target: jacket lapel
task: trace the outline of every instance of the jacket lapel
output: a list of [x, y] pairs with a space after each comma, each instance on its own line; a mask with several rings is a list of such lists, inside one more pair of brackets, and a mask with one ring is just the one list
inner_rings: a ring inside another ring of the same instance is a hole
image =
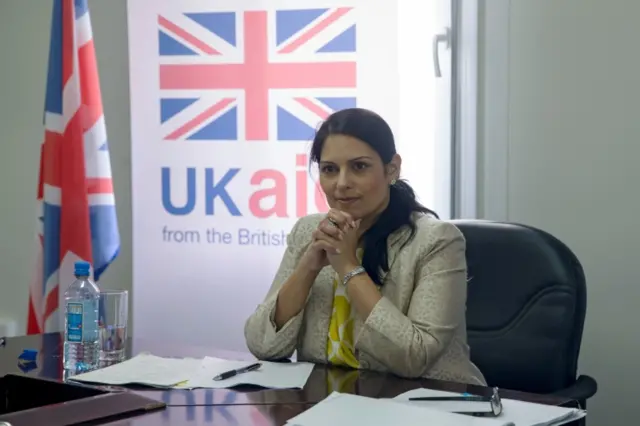
[[[403, 243], [408, 236], [410, 231], [407, 227], [404, 227], [390, 235], [387, 239], [387, 252], [389, 271], [390, 271], [399, 253]], [[356, 347], [361, 332], [365, 322], [357, 315], [354, 319], [354, 332]], [[363, 358], [361, 353], [356, 349], [356, 356], [361, 361], [367, 362], [367, 359]], [[381, 280], [383, 283], [389, 272], [384, 270], [381, 274]], [[382, 288], [379, 288], [382, 292]]]
[[[387, 246], [388, 266], [390, 271], [403, 244], [406, 239], [409, 235], [410, 231], [407, 227], [403, 227], [387, 237]], [[381, 279], [383, 283], [389, 271], [383, 271], [381, 274]]]

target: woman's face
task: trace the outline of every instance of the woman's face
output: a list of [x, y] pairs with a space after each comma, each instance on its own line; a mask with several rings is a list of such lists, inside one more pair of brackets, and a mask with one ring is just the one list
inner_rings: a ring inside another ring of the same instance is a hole
[[353, 137], [342, 135], [330, 135], [325, 141], [321, 153], [319, 165], [320, 184], [327, 198], [329, 206], [349, 213], [356, 219], [365, 219], [376, 216], [386, 208], [389, 198], [389, 186], [392, 180], [398, 176], [400, 158], [396, 155], [390, 164], [385, 166], [376, 151], [363, 141]]

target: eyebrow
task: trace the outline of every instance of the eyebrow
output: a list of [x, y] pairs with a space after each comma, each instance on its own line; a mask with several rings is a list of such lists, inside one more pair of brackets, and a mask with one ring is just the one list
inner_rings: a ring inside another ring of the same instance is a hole
[[[351, 159], [349, 159], [348, 162], [352, 162], [360, 160], [367, 159], [371, 160], [371, 157], [367, 156], [361, 156]], [[322, 160], [324, 161], [320, 161], [320, 163], [335, 163], [332, 161]]]

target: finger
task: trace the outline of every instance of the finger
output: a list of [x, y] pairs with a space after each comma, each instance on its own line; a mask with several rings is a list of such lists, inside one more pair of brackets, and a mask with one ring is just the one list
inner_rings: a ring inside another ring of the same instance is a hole
[[337, 253], [341, 252], [337, 248], [340, 242], [333, 237], [328, 235], [321, 232], [322, 233], [319, 233], [317, 237], [316, 242], [322, 242], [328, 244], [332, 247], [335, 248]]
[[331, 209], [327, 214], [327, 218], [330, 219], [338, 224], [340, 228], [344, 228], [348, 225], [354, 226], [354, 222], [353, 218], [349, 213], [345, 212], [335, 209]]
[[333, 227], [339, 229], [345, 229], [347, 228], [347, 224], [340, 221], [330, 216], [328, 216], [319, 224], [329, 227]]
[[317, 229], [312, 232], [312, 236], [313, 242], [314, 242], [319, 239], [320, 235], [324, 233], [319, 229]]
[[[340, 240], [332, 235], [329, 234], [320, 229], [321, 228], [314, 230], [312, 234], [314, 242], [318, 240], [322, 240], [326, 241], [330, 243], [336, 243]], [[331, 228], [334, 229], [335, 231], [335, 228]], [[339, 232], [342, 233], [342, 231]]]
[[318, 230], [339, 240], [342, 240], [344, 236], [344, 231], [341, 229], [326, 221], [327, 222], [322, 222], [319, 227]]
[[340, 241], [339, 240], [331, 235], [325, 233], [321, 230], [316, 230], [315, 241], [321, 240], [326, 241], [332, 244], [336, 244]]
[[[331, 235], [333, 235], [337, 238], [342, 233], [349, 229], [349, 225], [345, 223], [341, 223], [337, 221], [331, 217], [328, 216], [319, 223], [318, 228]], [[339, 232], [335, 232], [332, 230], [341, 231]]]
[[344, 222], [352, 228], [355, 228], [356, 224], [354, 218], [349, 213], [341, 211], [339, 211], [339, 213], [343, 218]]
[[318, 240], [313, 243], [314, 249], [323, 250], [328, 253], [331, 254], [339, 254], [340, 250], [332, 245], [332, 244], [325, 240]]

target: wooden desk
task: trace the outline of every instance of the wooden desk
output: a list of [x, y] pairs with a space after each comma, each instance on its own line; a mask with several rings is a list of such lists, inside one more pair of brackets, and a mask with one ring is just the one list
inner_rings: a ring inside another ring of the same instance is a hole
[[[270, 390], [250, 388], [228, 389], [164, 390], [135, 389], [131, 391], [166, 403], [169, 407], [165, 410], [110, 424], [123, 426], [160, 425], [262, 425], [279, 425], [323, 399], [335, 390], [376, 398], [391, 398], [409, 390], [422, 387], [457, 392], [467, 392], [481, 395], [490, 393], [490, 388], [424, 379], [409, 380], [378, 372], [346, 370], [317, 364], [303, 390]], [[8, 338], [4, 347], [0, 347], [0, 375], [20, 372], [17, 360], [24, 349], [38, 350], [37, 367], [25, 374], [58, 380], [62, 380], [62, 336], [58, 333]], [[167, 342], [157, 342], [140, 339], [129, 339], [127, 351], [128, 357], [147, 351], [159, 356], [201, 357], [212, 356], [230, 359], [253, 360], [250, 354], [222, 351], [204, 347], [173, 345]], [[572, 403], [565, 398], [530, 394], [502, 389], [501, 396], [508, 398], [554, 405], [567, 405]], [[339, 389], [330, 388], [328, 377], [345, 384]]]

